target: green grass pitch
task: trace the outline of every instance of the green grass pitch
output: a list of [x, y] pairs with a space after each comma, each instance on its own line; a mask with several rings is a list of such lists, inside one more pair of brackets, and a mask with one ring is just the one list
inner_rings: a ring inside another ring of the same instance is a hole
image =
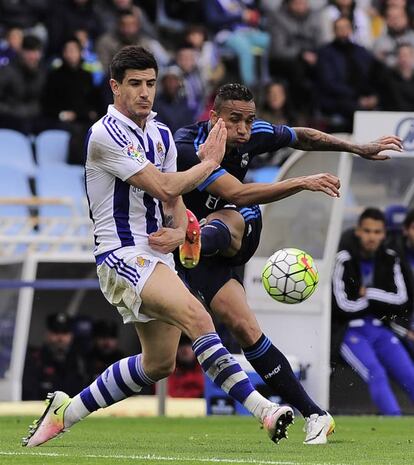
[[336, 417], [337, 430], [327, 446], [303, 446], [302, 419], [298, 418], [289, 431], [289, 439], [274, 445], [251, 417], [214, 417], [190, 419], [183, 418], [89, 418], [77, 425], [63, 437], [38, 448], [30, 449], [21, 447], [19, 442], [32, 418], [28, 417], [0, 417], [0, 465], [7, 465], [96, 465], [126, 465], [131, 464], [164, 465], [227, 464], [282, 465], [410, 465], [414, 464], [414, 417], [394, 418], [368, 417]]

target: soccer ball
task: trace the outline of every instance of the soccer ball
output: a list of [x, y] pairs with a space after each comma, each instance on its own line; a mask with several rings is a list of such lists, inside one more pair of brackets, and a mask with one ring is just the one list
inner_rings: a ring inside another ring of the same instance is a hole
[[307, 299], [315, 290], [319, 280], [319, 276], [312, 257], [304, 251], [294, 248], [283, 248], [274, 253], [267, 261], [262, 272], [262, 282], [265, 289], [270, 296], [277, 301], [290, 304], [299, 303]]

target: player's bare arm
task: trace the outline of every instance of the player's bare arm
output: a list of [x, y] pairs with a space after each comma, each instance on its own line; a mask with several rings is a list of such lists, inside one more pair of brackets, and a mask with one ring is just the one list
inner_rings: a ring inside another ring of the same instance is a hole
[[164, 253], [168, 253], [172, 252], [180, 245], [184, 243], [187, 225], [187, 221], [186, 208], [181, 196], [179, 196], [167, 202], [163, 202], [164, 220], [164, 226], [149, 236], [148, 241], [149, 245], [155, 250]]
[[143, 169], [129, 178], [127, 182], [136, 187], [143, 190], [154, 197], [164, 202], [167, 202], [180, 195], [193, 190], [207, 178], [220, 164], [224, 156], [225, 151], [226, 133], [224, 122], [221, 119], [210, 132], [204, 144], [200, 146], [199, 155], [201, 162], [187, 171], [174, 173], [161, 173], [154, 165], [150, 163]]
[[339, 197], [340, 180], [337, 177], [329, 173], [325, 173], [288, 179], [283, 181], [272, 183], [249, 183], [243, 184], [235, 177], [227, 173], [216, 180], [207, 188], [208, 192], [215, 196], [220, 197], [238, 206], [246, 206], [258, 203], [263, 204], [274, 202], [290, 196], [305, 190], [322, 192], [333, 197]]
[[403, 149], [402, 140], [396, 136], [385, 136], [375, 141], [365, 144], [358, 144], [351, 141], [344, 140], [334, 136], [312, 128], [294, 127], [298, 139], [291, 145], [294, 148], [302, 150], [343, 151], [357, 154], [363, 158], [371, 160], [385, 160], [390, 157], [381, 153], [388, 150], [401, 152]]

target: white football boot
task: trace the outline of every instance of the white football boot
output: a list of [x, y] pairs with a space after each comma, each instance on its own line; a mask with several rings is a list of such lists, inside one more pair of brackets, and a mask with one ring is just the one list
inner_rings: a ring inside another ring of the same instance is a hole
[[327, 437], [334, 432], [335, 428], [335, 422], [332, 416], [328, 412], [324, 415], [313, 414], [309, 417], [305, 418], [305, 425], [303, 430], [306, 434], [304, 444], [314, 445], [325, 444], [327, 443]]
[[67, 431], [65, 428], [63, 419], [65, 411], [70, 404], [72, 399], [65, 393], [61, 391], [56, 391], [56, 392], [48, 394], [46, 401], [47, 406], [41, 417], [33, 422], [29, 427], [29, 432], [28, 436], [22, 439], [22, 446], [31, 447], [39, 446], [47, 441], [60, 435]]
[[293, 422], [294, 418], [294, 414], [292, 408], [288, 406], [284, 405], [272, 404], [269, 408], [265, 409], [262, 419], [262, 423], [263, 427], [267, 432], [271, 440], [277, 444], [281, 439], [288, 437], [287, 431], [289, 427]]

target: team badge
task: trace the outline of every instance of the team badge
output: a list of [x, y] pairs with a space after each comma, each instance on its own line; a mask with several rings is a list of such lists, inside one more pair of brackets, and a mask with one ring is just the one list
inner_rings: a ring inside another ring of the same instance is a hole
[[123, 150], [126, 155], [131, 158], [135, 160], [140, 164], [143, 164], [146, 160], [145, 154], [144, 150], [139, 145], [138, 149], [131, 144], [127, 145]]
[[156, 147], [158, 155], [159, 154], [163, 151], [163, 146], [161, 142], [159, 141], [158, 140]]
[[250, 154], [246, 153], [241, 156], [241, 161], [240, 165], [243, 169], [244, 168], [248, 165], [249, 161], [249, 155]]
[[136, 260], [137, 264], [140, 268], [148, 267], [150, 264], [150, 260], [144, 258], [140, 256], [138, 256]]

